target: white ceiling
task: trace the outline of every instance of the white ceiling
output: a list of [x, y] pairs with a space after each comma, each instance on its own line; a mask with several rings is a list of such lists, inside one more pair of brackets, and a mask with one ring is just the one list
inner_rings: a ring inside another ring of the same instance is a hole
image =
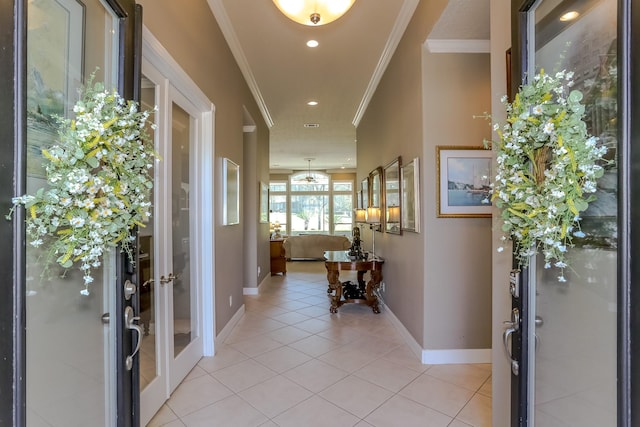
[[[316, 27], [305, 26], [291, 21], [278, 10], [271, 0], [207, 0], [270, 128], [270, 166], [272, 170], [294, 170], [307, 169], [309, 163], [304, 159], [313, 158], [311, 169], [356, 169], [356, 128], [377, 85], [416, 7], [419, 0], [358, 0], [344, 16], [330, 24]], [[489, 0], [451, 0], [429, 38], [448, 40], [489, 40]], [[314, 39], [321, 43], [315, 48], [306, 47], [306, 41]], [[320, 103], [313, 107], [305, 104], [314, 99]], [[307, 123], [319, 124], [318, 128], [304, 128]]]

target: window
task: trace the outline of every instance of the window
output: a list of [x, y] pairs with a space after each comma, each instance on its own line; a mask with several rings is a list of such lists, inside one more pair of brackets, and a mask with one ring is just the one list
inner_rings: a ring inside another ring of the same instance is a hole
[[352, 231], [354, 205], [353, 204], [353, 181], [333, 181], [333, 214], [334, 234], [343, 234], [349, 236]]
[[282, 227], [282, 233], [289, 235], [312, 234], [336, 234], [350, 236], [352, 231], [354, 199], [354, 185], [352, 180], [338, 180], [332, 181], [331, 176], [317, 171], [298, 173], [290, 176], [289, 181], [270, 181], [270, 223], [279, 222]]
[[281, 233], [286, 234], [287, 226], [287, 181], [271, 181], [269, 187], [269, 222], [272, 224], [279, 223], [280, 225]]

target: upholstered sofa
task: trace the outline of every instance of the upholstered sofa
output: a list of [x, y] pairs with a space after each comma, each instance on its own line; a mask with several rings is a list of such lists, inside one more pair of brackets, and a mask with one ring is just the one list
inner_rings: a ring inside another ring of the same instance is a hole
[[285, 256], [288, 260], [293, 259], [323, 259], [323, 252], [329, 250], [348, 250], [351, 244], [350, 240], [346, 236], [315, 234], [310, 234], [306, 235], [292, 236], [285, 239], [283, 246], [285, 250]]

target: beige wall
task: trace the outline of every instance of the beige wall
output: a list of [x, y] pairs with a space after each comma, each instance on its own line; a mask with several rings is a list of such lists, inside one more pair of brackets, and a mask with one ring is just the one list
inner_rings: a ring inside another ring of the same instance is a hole
[[[246, 220], [256, 221], [258, 216], [248, 213], [241, 204], [241, 225], [221, 226], [222, 217], [221, 158], [226, 157], [241, 165], [241, 171], [248, 167], [257, 170], [254, 183], [245, 182], [241, 177], [241, 187], [257, 184], [259, 180], [268, 181], [268, 144], [269, 132], [211, 11], [205, 0], [194, 0], [187, 2], [178, 2], [170, 0], [137, 0], [143, 7], [143, 22], [175, 60], [215, 105], [215, 130], [214, 199], [216, 271], [215, 307], [216, 333], [220, 331], [243, 304], [244, 260], [243, 250]], [[256, 123], [256, 152], [249, 165], [245, 162], [243, 133], [244, 107]], [[262, 262], [262, 277], [268, 270], [268, 260], [264, 255], [268, 250], [268, 233], [258, 233], [258, 244], [264, 247], [261, 252], [252, 262]], [[234, 305], [229, 305], [230, 295]], [[253, 225], [254, 230], [263, 228]]]
[[424, 50], [423, 45], [431, 29], [446, 5], [446, 0], [421, 1], [412, 20], [357, 130], [358, 147], [358, 179], [362, 179], [368, 172], [400, 155], [404, 162], [420, 156], [421, 168], [421, 186], [422, 230], [420, 234], [406, 232], [400, 235], [379, 234], [376, 239], [376, 252], [387, 259], [384, 270], [386, 292], [382, 295], [388, 307], [424, 349], [479, 349], [491, 347], [491, 219], [444, 219], [436, 217], [436, 145], [482, 145], [483, 139], [490, 136], [490, 128], [484, 120], [474, 120], [472, 115], [480, 115], [490, 110], [490, 64], [488, 54], [430, 54]]
[[484, 139], [490, 138], [491, 126], [486, 120], [473, 117], [490, 111], [490, 58], [488, 54], [470, 54], [466, 53], [446, 54], [433, 54], [425, 51], [423, 58], [424, 88], [424, 162], [425, 230], [425, 310], [427, 314], [424, 338], [426, 347], [430, 349], [467, 349], [491, 347], [491, 218], [438, 218], [436, 208], [437, 193], [436, 184], [436, 146], [445, 145], [482, 147]]

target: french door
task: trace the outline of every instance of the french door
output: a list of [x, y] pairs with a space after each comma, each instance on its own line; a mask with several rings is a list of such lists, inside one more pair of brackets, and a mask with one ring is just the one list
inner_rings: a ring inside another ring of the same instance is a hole
[[[204, 354], [203, 297], [203, 275], [202, 251], [198, 249], [204, 227], [201, 194], [203, 177], [198, 173], [205, 158], [198, 155], [204, 142], [203, 113], [192, 101], [197, 96], [188, 96], [176, 87], [149, 61], [143, 60], [142, 102], [151, 108], [155, 105], [158, 109], [155, 115], [156, 131], [156, 148], [162, 159], [155, 167], [153, 215], [149, 224], [140, 233], [140, 282], [142, 286], [140, 297], [141, 322], [144, 329], [140, 363], [141, 421], [147, 423]], [[211, 245], [210, 239], [205, 245]]]
[[637, 297], [632, 289], [630, 271], [635, 269], [633, 262], [637, 236], [630, 231], [628, 218], [637, 206], [637, 196], [631, 196], [631, 164], [637, 164], [639, 157], [629, 155], [633, 135], [639, 135], [629, 120], [633, 107], [628, 86], [635, 76], [630, 71], [629, 43], [632, 39], [628, 22], [630, 2], [613, 0], [540, 0], [513, 2], [515, 79], [522, 82], [543, 68], [548, 75], [563, 70], [574, 71], [575, 88], [584, 93], [585, 119], [589, 131], [607, 150], [606, 158], [613, 161], [598, 183], [597, 200], [582, 214], [581, 226], [588, 238], [575, 241], [567, 256], [571, 269], [565, 269], [566, 282], [558, 282], [556, 271], [546, 268], [543, 259], [534, 256], [520, 280], [513, 280], [513, 314], [505, 340], [512, 334], [512, 421], [512, 426], [588, 427], [636, 425], [632, 422], [637, 404], [631, 398], [631, 366], [637, 359], [637, 349], [633, 350], [631, 330], [637, 327], [638, 319], [630, 315], [629, 302]]

